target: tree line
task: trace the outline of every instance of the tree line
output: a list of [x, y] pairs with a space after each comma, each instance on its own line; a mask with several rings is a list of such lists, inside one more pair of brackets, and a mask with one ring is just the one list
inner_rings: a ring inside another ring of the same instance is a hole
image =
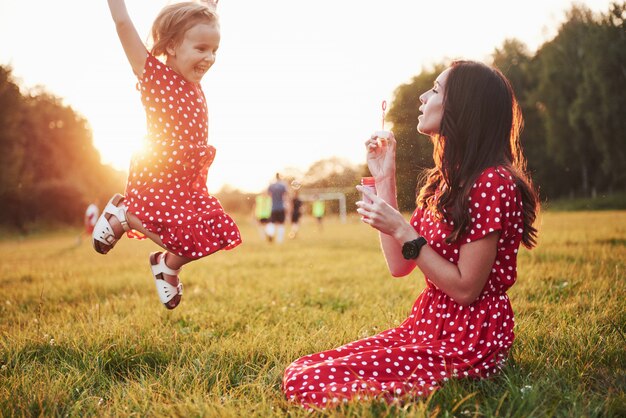
[[[585, 7], [574, 6], [567, 13], [567, 19], [560, 27], [556, 36], [532, 54], [522, 42], [514, 39], [508, 40], [492, 54], [492, 64], [499, 68], [511, 81], [524, 115], [525, 126], [521, 139], [528, 162], [528, 167], [543, 199], [566, 197], [594, 197], [601, 193], [623, 192], [626, 187], [626, 3], [612, 3], [608, 12], [595, 14]], [[432, 87], [433, 80], [449, 63], [440, 63], [422, 71], [409, 82], [397, 87], [387, 118], [393, 125], [398, 143], [397, 153], [398, 193], [399, 204], [403, 210], [413, 210], [415, 203], [416, 180], [422, 168], [433, 167], [432, 145], [428, 139], [416, 131], [420, 94]]]
[[91, 129], [87, 120], [57, 97], [38, 88], [23, 93], [13, 78], [11, 68], [0, 67], [0, 225], [8, 226], [27, 233], [34, 225], [39, 226], [58, 223], [73, 224], [80, 223], [87, 205], [91, 202], [99, 202], [101, 208], [109, 197], [124, 187], [124, 174], [100, 163], [100, 154], [93, 145]]
[[[532, 54], [521, 41], [510, 39], [492, 53], [492, 61], [511, 81], [525, 118], [522, 142], [528, 161], [528, 166], [543, 199], [565, 197], [589, 196], [626, 190], [626, 2], [612, 4], [606, 13], [595, 14], [585, 7], [575, 6], [570, 9], [556, 36]], [[10, 67], [0, 66], [0, 224], [26, 231], [34, 224], [58, 223], [75, 224], [80, 222], [88, 202], [97, 202], [101, 208], [113, 193], [124, 189], [125, 174], [101, 163], [88, 121], [59, 98], [41, 89], [22, 91], [14, 79]], [[397, 87], [387, 117], [398, 139], [397, 162], [399, 206], [404, 212], [414, 209], [418, 175], [422, 169], [432, 167], [432, 143], [416, 131], [420, 94], [431, 87], [434, 79], [450, 63], [442, 62], [422, 71], [408, 82]], [[304, 188], [334, 188], [352, 189], [362, 175], [367, 175], [367, 167], [353, 167], [339, 159], [332, 158], [313, 163], [301, 181]], [[221, 192], [227, 210], [250, 209], [253, 195], [230, 189]]]

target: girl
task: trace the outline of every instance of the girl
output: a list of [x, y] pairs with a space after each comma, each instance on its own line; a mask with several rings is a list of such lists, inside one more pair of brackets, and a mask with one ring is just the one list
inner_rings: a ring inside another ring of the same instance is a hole
[[525, 171], [525, 159], [521, 151], [519, 136], [522, 120], [520, 111], [508, 80], [497, 70], [476, 62], [457, 61], [437, 77], [433, 88], [420, 96], [421, 105], [417, 128], [422, 133], [429, 135], [434, 143], [435, 168], [430, 170], [417, 199], [417, 207], [409, 224], [397, 210], [395, 171], [396, 140], [390, 132], [387, 141], [381, 141], [374, 135], [366, 142], [368, 166], [375, 179], [377, 195], [357, 186], [373, 203], [356, 202], [363, 221], [380, 231], [381, 248], [393, 277], [406, 276], [417, 266], [425, 275], [426, 287], [417, 299], [409, 316], [401, 325], [364, 340], [353, 342], [336, 349], [300, 358], [288, 367], [284, 376], [283, 389], [289, 399], [308, 406], [323, 406], [363, 395], [381, 397], [389, 401], [402, 397], [425, 397], [448, 379], [465, 377], [484, 378], [496, 373], [505, 360], [514, 338], [513, 313], [506, 292], [516, 281], [516, 259], [520, 243], [529, 248], [536, 244], [537, 230], [532, 226], [538, 210], [538, 198]]
[[[101, 254], [107, 254], [126, 231], [130, 237], [150, 239], [167, 251], [150, 253], [149, 260], [160, 300], [169, 310], [181, 303], [182, 287], [178, 276], [183, 265], [222, 249], [229, 250], [241, 243], [240, 233], [232, 218], [225, 212], [216, 198], [208, 194], [206, 185], [208, 169], [215, 157], [215, 148], [208, 144], [208, 117], [206, 101], [200, 82], [215, 61], [220, 39], [218, 19], [214, 11], [215, 3], [179, 3], [164, 7], [152, 25], [153, 48], [148, 52], [128, 15], [124, 0], [107, 0], [123, 48], [136, 76], [147, 116], [148, 138], [143, 151], [133, 155], [125, 195], [118, 194], [112, 197], [99, 219], [93, 234], [93, 246]], [[158, 60], [163, 55], [165, 63]]]

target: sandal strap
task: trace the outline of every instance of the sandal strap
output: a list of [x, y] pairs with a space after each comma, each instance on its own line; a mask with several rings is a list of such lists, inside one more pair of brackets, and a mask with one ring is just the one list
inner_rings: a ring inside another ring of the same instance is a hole
[[174, 286], [163, 280], [156, 280], [155, 283], [158, 295], [161, 303], [166, 304], [172, 300], [176, 295], [182, 295], [182, 285], [180, 282], [178, 286]]
[[[151, 254], [150, 259], [151, 269], [153, 274], [158, 295], [160, 300], [169, 310], [177, 307], [168, 305], [168, 304], [176, 295], [180, 295], [182, 298], [183, 290], [183, 285], [177, 277], [181, 270], [180, 268], [175, 270], [168, 267], [165, 262], [167, 252], [156, 252]], [[159, 278], [158, 276], [163, 274], [176, 277], [178, 283], [173, 285], [166, 281], [164, 277]]]
[[113, 203], [109, 202], [105, 207], [104, 212], [116, 217], [125, 231], [129, 231], [131, 229], [126, 216], [127, 208], [124, 204], [119, 204], [119, 206], [115, 206]]
[[168, 267], [165, 263], [166, 253], [161, 253], [159, 261], [156, 265], [151, 266], [152, 271], [155, 276], [159, 274], [166, 274], [172, 276], [178, 276], [182, 269], [177, 269], [175, 270]]

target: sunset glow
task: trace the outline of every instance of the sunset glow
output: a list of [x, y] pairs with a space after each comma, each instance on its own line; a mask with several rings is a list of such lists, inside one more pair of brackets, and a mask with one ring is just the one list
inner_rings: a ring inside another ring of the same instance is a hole
[[[246, 191], [263, 189], [275, 172], [292, 166], [303, 170], [320, 159], [338, 156], [355, 163], [364, 163], [363, 141], [381, 126], [381, 100], [392, 104], [394, 89], [430, 65], [452, 58], [486, 59], [506, 38], [517, 38], [533, 50], [554, 35], [572, 3], [568, 0], [515, 2], [490, 0], [478, 2], [448, 1], [431, 2], [329, 1], [306, 3], [283, 0], [268, 2], [221, 0], [219, 6], [222, 40], [216, 63], [202, 82], [209, 106], [209, 142], [217, 148], [217, 157], [209, 173], [209, 190], [213, 192], [227, 184]], [[132, 152], [139, 147], [145, 134], [145, 118], [132, 72], [119, 43], [105, 1], [91, 2], [72, 0], [38, 3], [36, 12], [32, 12], [32, 3], [15, 0], [3, 0], [0, 9], [0, 37], [8, 41], [0, 51], [0, 64], [12, 66], [14, 75], [26, 87], [42, 85], [88, 119], [93, 129], [94, 141], [104, 161], [120, 169], [126, 169]], [[127, 0], [127, 6], [140, 34], [147, 37], [152, 20], [166, 1]], [[607, 10], [610, 0], [590, 0], [580, 2], [595, 11]]]

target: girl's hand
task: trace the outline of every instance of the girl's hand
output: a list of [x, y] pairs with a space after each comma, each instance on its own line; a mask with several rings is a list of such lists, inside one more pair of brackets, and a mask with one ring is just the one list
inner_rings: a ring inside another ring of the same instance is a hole
[[[395, 178], [395, 161], [396, 141], [393, 132], [389, 131], [375, 133], [365, 142], [367, 153], [367, 162], [370, 172], [377, 182], [381, 181], [387, 178]], [[388, 138], [380, 138], [383, 134], [387, 134]]]
[[205, 5], [214, 10], [216, 10], [217, 9], [217, 5], [219, 1], [220, 0], [199, 0], [199, 2]]
[[404, 230], [415, 231], [404, 218], [401, 213], [375, 194], [371, 192], [368, 188], [359, 185], [355, 187], [366, 197], [370, 199], [372, 203], [367, 203], [363, 201], [356, 202], [357, 207], [357, 212], [362, 216], [361, 220], [381, 232], [395, 238], [403, 233]]

